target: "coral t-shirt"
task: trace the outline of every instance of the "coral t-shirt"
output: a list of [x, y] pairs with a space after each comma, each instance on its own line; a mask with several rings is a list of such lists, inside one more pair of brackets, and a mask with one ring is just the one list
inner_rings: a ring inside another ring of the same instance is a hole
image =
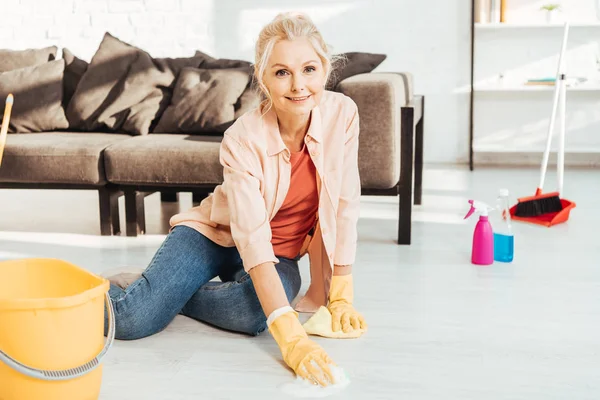
[[315, 225], [319, 201], [315, 167], [307, 148], [304, 144], [303, 149], [297, 153], [291, 152], [291, 178], [288, 192], [280, 209], [271, 221], [272, 243], [275, 255], [294, 259], [299, 253], [306, 236]]

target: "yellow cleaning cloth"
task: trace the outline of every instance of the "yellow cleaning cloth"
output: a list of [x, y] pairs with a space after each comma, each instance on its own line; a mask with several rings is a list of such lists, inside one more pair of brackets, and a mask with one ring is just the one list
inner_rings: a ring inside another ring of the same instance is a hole
[[303, 326], [307, 334], [339, 339], [350, 338], [357, 338], [362, 335], [365, 331], [364, 329], [353, 330], [347, 333], [342, 330], [334, 332], [332, 329], [332, 318], [331, 314], [327, 308], [322, 305], [311, 318], [305, 322]]

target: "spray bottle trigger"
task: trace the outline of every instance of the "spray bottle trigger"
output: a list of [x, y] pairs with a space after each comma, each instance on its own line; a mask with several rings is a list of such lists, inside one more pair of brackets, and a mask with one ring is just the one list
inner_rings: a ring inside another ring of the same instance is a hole
[[474, 212], [475, 210], [475, 208], [473, 204], [473, 200], [472, 200], [467, 201], [471, 204], [471, 207], [468, 213], [467, 214], [464, 218], [465, 219], [469, 218]]

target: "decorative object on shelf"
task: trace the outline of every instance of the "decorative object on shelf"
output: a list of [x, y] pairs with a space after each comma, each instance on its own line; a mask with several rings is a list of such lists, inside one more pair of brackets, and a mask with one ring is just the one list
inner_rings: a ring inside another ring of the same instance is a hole
[[556, 22], [556, 15], [559, 10], [560, 12], [560, 4], [556, 3], [550, 3], [541, 7], [540, 10], [541, 10], [545, 12], [546, 20], [547, 23], [552, 23]]

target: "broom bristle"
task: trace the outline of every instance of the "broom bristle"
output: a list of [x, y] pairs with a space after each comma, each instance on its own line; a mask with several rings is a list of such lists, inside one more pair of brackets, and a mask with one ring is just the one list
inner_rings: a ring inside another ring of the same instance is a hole
[[561, 211], [563, 207], [561, 202], [559, 196], [550, 196], [548, 197], [518, 202], [515, 211], [515, 215], [519, 217], [534, 217], [550, 213], [555, 213]]

